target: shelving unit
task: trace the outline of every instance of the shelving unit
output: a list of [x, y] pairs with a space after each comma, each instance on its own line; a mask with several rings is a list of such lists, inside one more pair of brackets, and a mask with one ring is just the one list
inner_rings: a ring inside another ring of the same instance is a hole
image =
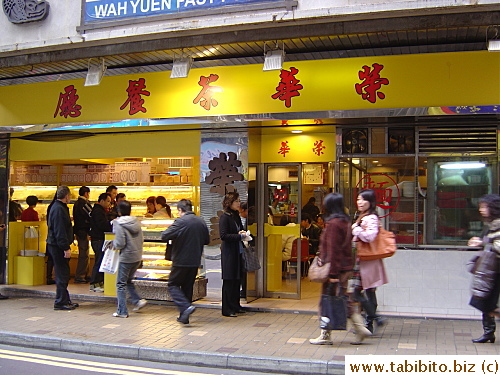
[[[417, 202], [415, 198], [401, 197], [397, 208], [388, 218], [388, 222], [389, 230], [395, 233], [396, 237], [396, 243], [399, 245], [410, 245], [423, 244], [425, 225], [424, 227], [425, 198], [420, 196]], [[396, 204], [397, 199], [393, 199], [390, 203]]]

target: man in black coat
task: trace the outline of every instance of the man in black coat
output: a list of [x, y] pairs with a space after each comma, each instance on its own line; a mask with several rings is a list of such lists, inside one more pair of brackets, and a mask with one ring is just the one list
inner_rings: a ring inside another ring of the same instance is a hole
[[112, 228], [110, 223], [108, 220], [106, 211], [109, 207], [111, 202], [111, 197], [109, 193], [101, 193], [98, 199], [98, 202], [94, 206], [91, 213], [90, 224], [90, 229], [91, 245], [95, 255], [94, 261], [94, 265], [90, 282], [90, 291], [103, 292], [104, 290], [104, 274], [99, 271], [103, 256], [102, 248], [104, 243], [106, 232], [111, 232]]
[[180, 216], [169, 228], [162, 232], [162, 241], [173, 240], [172, 249], [172, 266], [168, 284], [168, 290], [174, 302], [178, 307], [180, 314], [178, 321], [184, 324], [189, 324], [189, 316], [194, 312], [195, 307], [191, 305], [193, 292], [193, 288], [200, 264], [204, 246], [209, 244], [210, 240], [209, 232], [208, 228], [203, 220], [194, 214], [192, 210], [192, 204], [190, 200], [183, 199], [177, 203], [177, 208]]
[[73, 207], [74, 230], [74, 234], [77, 240], [79, 252], [77, 266], [75, 274], [75, 283], [88, 283], [87, 276], [89, 269], [89, 243], [90, 221], [90, 215], [92, 208], [89, 201], [90, 189], [83, 185], [79, 190], [79, 196]]
[[68, 186], [60, 186], [57, 188], [56, 199], [48, 211], [47, 223], [48, 227], [47, 248], [53, 258], [56, 277], [56, 299], [54, 305], [54, 310], [73, 310], [79, 305], [71, 303], [70, 297], [67, 288], [70, 276], [69, 259], [71, 255], [70, 246], [73, 241], [73, 232], [68, 205], [71, 199], [70, 192]]

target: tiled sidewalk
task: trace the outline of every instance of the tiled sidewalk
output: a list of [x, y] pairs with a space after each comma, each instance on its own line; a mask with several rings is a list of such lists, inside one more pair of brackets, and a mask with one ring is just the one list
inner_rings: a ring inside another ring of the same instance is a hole
[[[389, 318], [389, 324], [375, 336], [367, 339], [363, 345], [353, 346], [349, 344], [354, 335], [348, 331], [338, 331], [333, 334], [334, 346], [315, 346], [308, 343], [308, 339], [317, 336], [319, 332], [316, 315], [303, 313], [249, 312], [236, 318], [223, 318], [218, 308], [198, 308], [192, 316], [190, 325], [184, 326], [176, 321], [179, 312], [172, 306], [150, 304], [138, 313], [131, 313], [128, 319], [114, 318], [115, 304], [107, 301], [93, 301], [81, 302], [79, 308], [73, 311], [53, 311], [53, 299], [32, 297], [26, 298], [12, 298], [0, 301], [0, 342], [5, 342], [5, 337], [14, 334], [20, 337], [19, 341], [31, 346], [44, 338], [52, 338], [77, 343], [81, 345], [94, 343], [111, 344], [117, 352], [124, 354], [127, 348], [154, 348], [158, 350], [172, 350], [181, 353], [196, 352], [202, 355], [224, 355], [240, 359], [242, 363], [258, 362], [258, 358], [263, 357], [303, 363], [309, 361], [316, 364], [334, 364], [341, 365], [345, 355], [368, 354], [383, 354], [412, 355], [416, 354], [483, 355], [500, 355], [500, 344], [472, 344], [471, 338], [481, 335], [481, 325], [480, 321], [401, 318]], [[319, 370], [315, 373], [338, 373], [333, 370]]]

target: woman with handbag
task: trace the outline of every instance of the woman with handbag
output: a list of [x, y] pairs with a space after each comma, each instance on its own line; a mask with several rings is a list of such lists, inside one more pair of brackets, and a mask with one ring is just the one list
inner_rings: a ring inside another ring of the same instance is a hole
[[[485, 251], [492, 251], [497, 257], [491, 257], [496, 264], [490, 265], [496, 272], [486, 286], [489, 291], [484, 298], [484, 289], [478, 294], [474, 289], [473, 283], [473, 295], [469, 304], [482, 312], [483, 335], [476, 339], [472, 339], [472, 342], [479, 343], [495, 342], [495, 333], [496, 329], [495, 316], [495, 312], [500, 294], [500, 196], [496, 194], [489, 194], [482, 197], [479, 201], [479, 211], [486, 224], [482, 237], [472, 237], [468, 242], [468, 246], [478, 247], [483, 246]], [[477, 272], [474, 277], [481, 277]], [[480, 260], [476, 259], [476, 266]], [[482, 280], [484, 284], [487, 280]]]
[[246, 232], [243, 227], [239, 213], [240, 203], [239, 194], [236, 192], [230, 192], [225, 195], [222, 203], [224, 211], [219, 220], [219, 225], [220, 237], [222, 241], [221, 252], [221, 263], [223, 284], [222, 287], [222, 315], [226, 317], [237, 317], [236, 313], [245, 313], [244, 309], [240, 306], [240, 283], [242, 263], [243, 243], [243, 239], [246, 238]]
[[[378, 327], [380, 327], [386, 324], [386, 320], [377, 314], [377, 307], [376, 288], [385, 284], [388, 282], [383, 261], [382, 259], [366, 260], [362, 260], [358, 259], [359, 265], [359, 271], [362, 284], [355, 289], [355, 299], [360, 302], [366, 314], [366, 319], [367, 327], [373, 334], [374, 330], [374, 320]], [[366, 189], [359, 192], [357, 198], [357, 206], [359, 215], [352, 226], [353, 241], [356, 241], [358, 248], [360, 242], [370, 243], [374, 241], [378, 234], [380, 225], [378, 216], [376, 212], [376, 198], [375, 191], [371, 189]]]
[[[319, 257], [326, 268], [330, 264], [328, 279], [322, 284], [322, 295], [334, 295], [347, 296], [347, 284], [352, 272], [355, 260], [353, 256], [351, 243], [352, 239], [349, 217], [344, 213], [344, 200], [342, 195], [337, 193], [330, 193], [325, 197], [323, 202], [325, 213], [325, 227], [320, 236], [319, 251]], [[356, 341], [351, 344], [360, 344], [364, 338], [372, 334], [364, 327], [362, 316], [355, 309], [350, 298], [347, 301], [347, 317], [353, 323], [356, 335]], [[320, 336], [315, 339], [309, 339], [310, 343], [316, 345], [329, 345], [333, 344], [330, 337], [331, 330], [322, 329]]]

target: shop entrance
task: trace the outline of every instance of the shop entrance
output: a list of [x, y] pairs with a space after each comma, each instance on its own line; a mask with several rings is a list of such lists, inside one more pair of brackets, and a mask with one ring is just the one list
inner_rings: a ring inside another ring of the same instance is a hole
[[[260, 206], [263, 212], [263, 233], [262, 240], [264, 252], [264, 297], [275, 298], [304, 299], [310, 294], [317, 298], [318, 294], [318, 284], [311, 283], [306, 277], [310, 262], [318, 249], [319, 240], [312, 235], [308, 238], [300, 232], [310, 226], [309, 221], [303, 221], [306, 217], [317, 228], [317, 222], [323, 197], [328, 192], [329, 172], [329, 163], [288, 163], [286, 164], [265, 164], [262, 191], [262, 202]], [[315, 233], [319, 237], [319, 230]]]

